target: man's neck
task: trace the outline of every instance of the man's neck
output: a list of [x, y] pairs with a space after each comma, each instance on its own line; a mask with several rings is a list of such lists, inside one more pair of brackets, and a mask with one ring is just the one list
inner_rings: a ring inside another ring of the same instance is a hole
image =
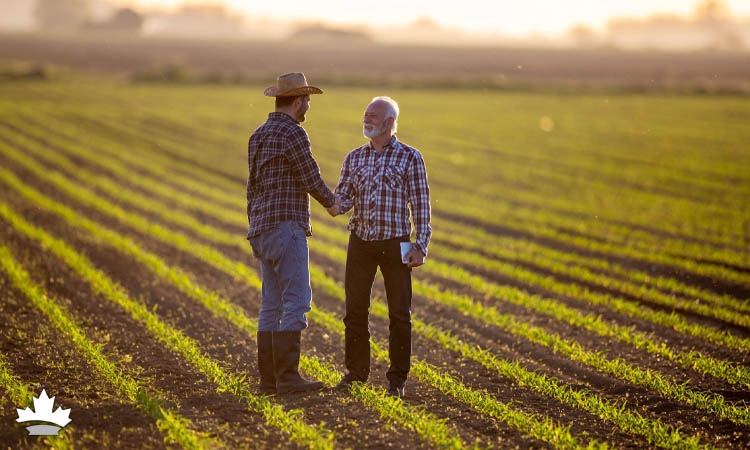
[[297, 120], [294, 114], [294, 111], [284, 108], [278, 108], [274, 111], [278, 113], [283, 113], [289, 116], [294, 120], [297, 121]]
[[392, 135], [388, 134], [384, 134], [371, 139], [371, 145], [378, 153], [382, 151], [384, 147], [391, 139]]

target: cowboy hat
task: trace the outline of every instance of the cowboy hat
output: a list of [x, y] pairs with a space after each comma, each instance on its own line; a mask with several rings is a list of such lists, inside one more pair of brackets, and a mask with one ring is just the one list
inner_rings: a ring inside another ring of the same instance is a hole
[[305, 77], [303, 73], [288, 73], [278, 76], [276, 85], [267, 88], [264, 92], [264, 96], [277, 97], [284, 97], [299, 96], [313, 94], [323, 94], [322, 90], [316, 87], [307, 85]]

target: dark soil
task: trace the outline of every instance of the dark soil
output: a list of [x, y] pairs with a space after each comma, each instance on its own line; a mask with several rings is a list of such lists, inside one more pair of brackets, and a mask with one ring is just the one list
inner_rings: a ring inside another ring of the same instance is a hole
[[[90, 286], [56, 257], [0, 219], [1, 238], [40, 285], [66, 305], [95, 339], [106, 343], [102, 351], [123, 362], [123, 368], [165, 395], [168, 405], [193, 422], [196, 428], [210, 433], [233, 447], [287, 448], [289, 439], [228, 393], [216, 393], [216, 386], [147, 332], [144, 327], [104, 297], [93, 293]], [[7, 278], [0, 277], [3, 296], [0, 337], [3, 353], [18, 376], [36, 386], [60, 386], [59, 402], [77, 412], [73, 438], [86, 446], [95, 446], [96, 439], [107, 439], [107, 447], [164, 446], [152, 420], [126, 401], [116, 401], [118, 393], [98, 378], [54, 330], [44, 328], [40, 315], [20, 293], [8, 288]], [[490, 350], [497, 358], [521, 362], [527, 369], [555, 377], [577, 389], [586, 389], [611, 401], [624, 401], [638, 413], [680, 428], [686, 434], [702, 433], [705, 441], [732, 448], [743, 448], [750, 437], [748, 430], [601, 373], [538, 345], [426, 298], [414, 296], [413, 309], [418, 319], [438, 326], [469, 342]], [[224, 321], [132, 258], [31, 203], [1, 183], [5, 201], [27, 220], [68, 243], [160, 317], [197, 342], [205, 353], [232, 373], [245, 374], [254, 390], [257, 382], [254, 336], [249, 336]], [[593, 415], [532, 391], [422, 337], [413, 334], [413, 357], [431, 364], [465, 384], [519, 410], [565, 424], [585, 442], [590, 439], [613, 442], [619, 447], [639, 448], [649, 446], [644, 440], [624, 433]], [[272, 397], [272, 401], [287, 410], [301, 409], [308, 424], [322, 423], [335, 434], [337, 446], [353, 448], [430, 448], [417, 434], [380, 418], [378, 413], [345, 394], [327, 390], [319, 392]], [[235, 277], [73, 200], [0, 155], [0, 163], [43, 194], [101, 224], [133, 239], [139, 246], [160, 256], [168, 264], [188, 272], [196, 283], [241, 306], [248, 317], [257, 318], [261, 293]], [[584, 343], [585, 347], [663, 373], [680, 382], [689, 381], [701, 389], [721, 393], [729, 401], [750, 403], [747, 390], [706, 377], [627, 346], [497, 299], [490, 299], [454, 282], [428, 276], [415, 269], [414, 278], [433, 282], [563, 337]], [[412, 377], [407, 384], [406, 404], [429, 411], [447, 422], [465, 442], [507, 448], [548, 447], [545, 443], [528, 437], [507, 424], [490, 417]], [[573, 298], [556, 299], [647, 332], [682, 350], [694, 349], [747, 364], [746, 357], [638, 320], [623, 317]], [[303, 335], [303, 351], [343, 370], [343, 339], [313, 321]], [[341, 300], [314, 289], [314, 307], [341, 318], [345, 307]], [[344, 264], [311, 252], [311, 262], [342, 285]], [[208, 240], [143, 211], [137, 211], [112, 198], [112, 202], [147, 217], [151, 221], [188, 235], [196, 244], [212, 245]], [[214, 245], [227, 257], [259, 270], [249, 253], [236, 247]], [[374, 316], [370, 318], [373, 340], [384, 346], [388, 338], [388, 321]], [[373, 360], [370, 383], [385, 387], [387, 363]], [[200, 217], [206, 223], [236, 234], [241, 242], [245, 231], [209, 217]], [[513, 284], [512, 280], [468, 268], [499, 284]], [[24, 435], [15, 429], [9, 435], [11, 446], [23, 442]], [[717, 291], [744, 292], [721, 281]], [[515, 282], [517, 287], [546, 296], [547, 292]], [[100, 418], [118, 415], [123, 422], [98, 423]], [[384, 299], [382, 283], [377, 281], [373, 294]], [[702, 285], [709, 281], [685, 276], [680, 279]], [[494, 232], [505, 233], [486, 224], [474, 223]], [[19, 331], [27, 333], [20, 344], [15, 338]], [[80, 379], [68, 379], [67, 372], [77, 373]], [[14, 414], [3, 413], [3, 422]], [[82, 160], [80, 165], [95, 168]]]

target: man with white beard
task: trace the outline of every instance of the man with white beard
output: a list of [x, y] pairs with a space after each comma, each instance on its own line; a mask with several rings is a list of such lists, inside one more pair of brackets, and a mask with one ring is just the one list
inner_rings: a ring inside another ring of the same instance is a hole
[[[353, 382], [367, 382], [370, 370], [369, 317], [370, 295], [378, 266], [383, 274], [389, 311], [389, 353], [391, 365], [386, 374], [389, 382], [388, 394], [400, 398], [404, 396], [404, 387], [410, 368], [411, 344], [411, 269], [424, 263], [431, 234], [430, 217], [430, 197], [425, 165], [419, 151], [397, 140], [396, 136], [399, 105], [390, 97], [375, 97], [367, 107], [363, 120], [363, 135], [371, 141], [350, 152], [345, 159], [335, 194], [341, 201], [340, 214], [354, 208], [348, 227], [351, 232], [347, 255], [345, 279], [346, 311], [344, 319], [345, 329], [345, 362], [347, 373], [335, 388], [346, 391]], [[410, 213], [413, 218], [416, 240], [403, 257], [400, 243], [410, 241], [411, 226]]]

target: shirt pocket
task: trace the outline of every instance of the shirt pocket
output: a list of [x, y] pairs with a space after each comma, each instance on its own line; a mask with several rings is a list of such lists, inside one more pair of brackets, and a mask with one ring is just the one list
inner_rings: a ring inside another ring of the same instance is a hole
[[356, 192], [364, 192], [368, 184], [371, 180], [371, 174], [368, 166], [362, 166], [355, 168], [352, 172], [352, 183], [355, 188]]
[[403, 190], [405, 183], [405, 170], [398, 166], [387, 166], [384, 171], [384, 179], [386, 187], [394, 191], [399, 191]]

